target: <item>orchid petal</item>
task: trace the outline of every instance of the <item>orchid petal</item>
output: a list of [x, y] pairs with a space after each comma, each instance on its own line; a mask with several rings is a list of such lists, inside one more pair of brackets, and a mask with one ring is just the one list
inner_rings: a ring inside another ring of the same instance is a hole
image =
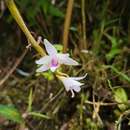
[[70, 78], [66, 77], [62, 77], [61, 79], [65, 87], [66, 91], [69, 91], [71, 89], [70, 85], [71, 87], [72, 80]]
[[65, 87], [66, 91], [69, 91], [70, 89], [71, 80], [67, 79], [69, 78], [64, 78], [62, 81]]
[[74, 91], [79, 92], [80, 90], [80, 86], [83, 85], [83, 84], [77, 81], [70, 79], [72, 78], [63, 77], [62, 80], [66, 90], [67, 91], [71, 90], [69, 89], [74, 89]]
[[72, 88], [75, 92], [79, 92], [81, 90], [80, 86], [84, 84], [81, 83], [79, 87], [79, 85], [71, 86], [71, 90]]
[[69, 57], [69, 53], [63, 53], [65, 54], [59, 53], [57, 55], [60, 59], [60, 57], [64, 58]]
[[69, 55], [67, 54], [57, 54], [58, 59], [60, 64], [71, 65], [78, 65], [78, 62], [69, 57]]
[[71, 77], [71, 79], [76, 80], [80, 80], [84, 79], [87, 75], [87, 72], [84, 76], [80, 77]]
[[75, 88], [72, 86], [79, 86], [84, 85], [78, 81], [72, 80], [70, 77], [69, 79], [71, 82], [70, 86], [73, 88]]
[[53, 45], [46, 39], [44, 39], [44, 43], [47, 53], [52, 56], [57, 54], [57, 51]]
[[50, 57], [49, 56], [45, 56], [36, 61], [36, 64], [45, 64], [49, 63], [50, 59]]
[[43, 65], [37, 69], [36, 72], [43, 72], [49, 69], [49, 66], [45, 65]]

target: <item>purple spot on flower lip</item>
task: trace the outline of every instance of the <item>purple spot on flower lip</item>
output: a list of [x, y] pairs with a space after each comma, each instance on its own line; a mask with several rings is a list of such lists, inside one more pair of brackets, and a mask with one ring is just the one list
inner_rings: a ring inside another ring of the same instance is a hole
[[51, 59], [51, 66], [54, 67], [58, 66], [58, 62], [57, 57], [56, 59], [55, 57]]

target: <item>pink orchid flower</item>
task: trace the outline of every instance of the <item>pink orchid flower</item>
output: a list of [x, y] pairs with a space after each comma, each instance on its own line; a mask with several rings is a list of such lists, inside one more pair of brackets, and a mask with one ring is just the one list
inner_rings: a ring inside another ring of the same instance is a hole
[[85, 84], [79, 82], [79, 80], [80, 80], [84, 79], [87, 75], [86, 73], [84, 76], [80, 77], [71, 77], [57, 76], [63, 83], [67, 92], [70, 91], [71, 91], [72, 95], [71, 97], [73, 98], [75, 96], [74, 91], [76, 92], [80, 92], [81, 88], [79, 87]]
[[45, 56], [36, 61], [36, 64], [38, 64], [41, 66], [35, 71], [39, 72], [43, 72], [48, 70], [50, 69], [53, 73], [61, 64], [70, 65], [78, 65], [78, 62], [69, 57], [69, 54], [67, 53], [63, 54], [61, 53], [57, 53], [57, 51], [53, 45], [46, 39], [44, 39], [44, 43], [46, 51], [47, 51], [48, 55]]

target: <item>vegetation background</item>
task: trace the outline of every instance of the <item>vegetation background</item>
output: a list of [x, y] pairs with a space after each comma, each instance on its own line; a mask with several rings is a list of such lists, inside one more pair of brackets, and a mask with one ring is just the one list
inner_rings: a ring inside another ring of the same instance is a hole
[[[69, 0], [14, 0], [27, 26], [36, 40], [41, 37], [47, 39], [53, 43], [57, 43], [55, 45], [59, 51], [69, 52], [73, 58], [77, 60], [81, 65], [77, 67], [64, 67], [61, 69], [69, 75], [78, 76], [88, 73], [87, 77], [84, 81], [81, 92], [76, 94], [76, 98], [71, 98], [71, 94], [66, 92], [63, 85], [58, 81], [56, 77], [49, 72], [39, 75], [35, 73], [36, 67], [35, 61], [39, 56], [33, 48], [26, 49], [28, 42], [24, 34], [10, 13], [6, 4], [6, 0], [0, 0], [0, 130], [125, 130], [130, 130], [130, 93], [130, 15], [130, 0], [119, 0]], [[65, 24], [68, 20], [68, 26]], [[66, 32], [70, 32], [68, 36]], [[71, 16], [69, 20], [69, 15]]]

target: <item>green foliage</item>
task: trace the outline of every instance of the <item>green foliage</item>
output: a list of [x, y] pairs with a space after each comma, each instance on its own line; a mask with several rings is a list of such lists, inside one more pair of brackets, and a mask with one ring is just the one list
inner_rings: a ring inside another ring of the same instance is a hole
[[38, 14], [40, 13], [44, 13], [45, 17], [46, 18], [50, 17], [48, 16], [63, 18], [64, 16], [63, 12], [58, 8], [54, 5], [52, 4], [50, 0], [40, 0], [36, 1], [20, 0], [15, 1], [18, 3], [19, 7], [23, 9], [24, 10], [26, 10], [26, 16], [29, 21], [30, 26], [31, 25], [33, 25], [37, 24], [36, 20], [36, 16], [40, 15]]
[[[127, 105], [126, 104], [128, 100], [128, 98], [127, 94], [123, 88], [116, 88], [118, 89], [114, 90], [114, 97], [116, 102], [119, 103], [118, 105], [119, 109], [123, 111], [123, 110], [127, 110], [125, 109], [129, 106]], [[121, 103], [122, 104], [120, 104], [120, 103]], [[123, 105], [123, 103], [124, 103], [124, 104]]]
[[125, 74], [122, 72], [121, 72], [113, 66], [109, 65], [105, 66], [112, 69], [112, 71], [113, 71], [117, 74], [124, 80], [128, 81], [130, 84], [130, 77]]
[[[48, 72], [41, 73], [42, 76], [48, 80], [49, 80], [49, 81], [54, 79], [54, 77], [51, 71], [46, 71]], [[38, 74], [37, 73], [37, 75], [38, 75]]]
[[91, 130], [98, 130], [98, 127], [96, 123], [91, 120], [93, 119], [87, 118], [86, 119], [86, 126], [85, 124], [86, 128], [86, 129]]
[[122, 40], [120, 39], [115, 38], [117, 37], [113, 37], [107, 34], [107, 36], [111, 42], [112, 46], [111, 44], [111, 49], [110, 50], [106, 55], [106, 59], [109, 61], [113, 58], [122, 51], [121, 50], [120, 47], [119, 49], [121, 42], [122, 44]]
[[13, 121], [18, 123], [22, 123], [23, 121], [21, 114], [19, 112], [14, 106], [4, 105], [1, 104], [0, 107], [0, 116], [6, 117], [5, 118]]
[[63, 50], [63, 46], [60, 44], [55, 44], [54, 46], [58, 52], [62, 52]]
[[49, 0], [46, 0], [42, 1], [44, 0], [39, 0], [38, 4], [42, 7], [43, 10], [46, 15], [46, 16], [50, 15], [58, 17], [64, 17], [64, 14], [57, 8], [53, 5], [51, 3]]
[[36, 117], [42, 118], [45, 119], [50, 119], [50, 117], [46, 115], [42, 114], [41, 113], [32, 111], [33, 95], [33, 91], [31, 87], [30, 92], [28, 98], [28, 106], [27, 111], [29, 116], [30, 115]]

